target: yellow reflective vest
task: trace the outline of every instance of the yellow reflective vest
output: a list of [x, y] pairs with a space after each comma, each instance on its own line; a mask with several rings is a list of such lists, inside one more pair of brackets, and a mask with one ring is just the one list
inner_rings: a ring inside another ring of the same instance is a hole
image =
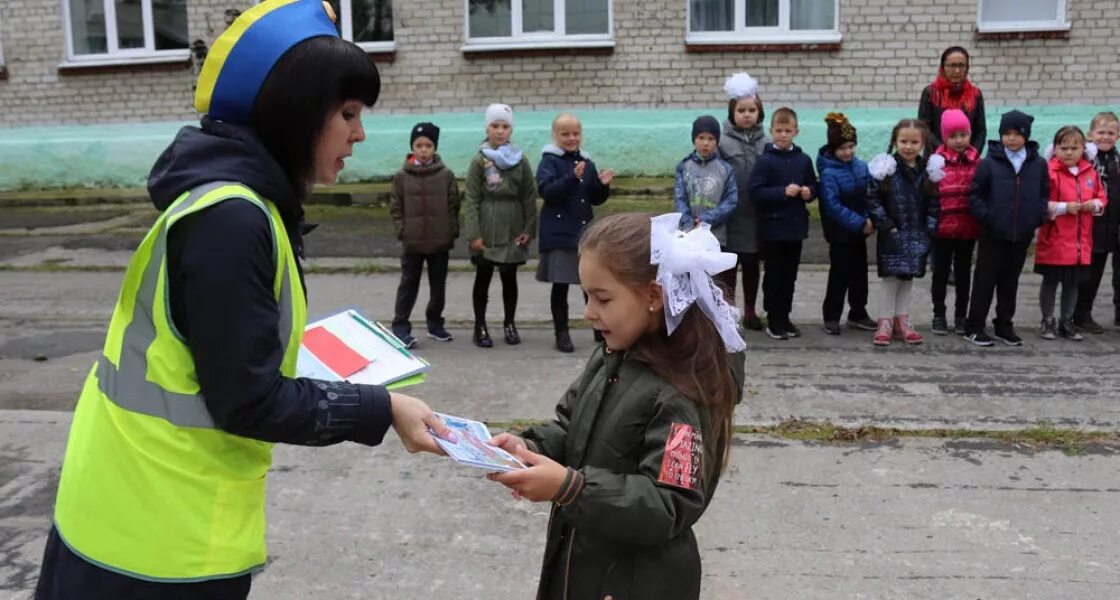
[[167, 236], [181, 218], [224, 201], [247, 201], [259, 207], [269, 218], [274, 242], [276, 270], [272, 287], [280, 312], [280, 342], [284, 348], [281, 373], [293, 378], [306, 317], [306, 301], [293, 250], [277, 208], [242, 184], [216, 181], [185, 192], [159, 217], [130, 261], [110, 324], [103, 352], [86, 380], [75, 410], [61, 474], [54, 518], [58, 533], [69, 548], [92, 564], [144, 580], [182, 582], [233, 577], [261, 569], [266, 561], [265, 524], [265, 477], [271, 463], [272, 444], [227, 433], [216, 426], [202, 398], [190, 349], [172, 321], [167, 285]]

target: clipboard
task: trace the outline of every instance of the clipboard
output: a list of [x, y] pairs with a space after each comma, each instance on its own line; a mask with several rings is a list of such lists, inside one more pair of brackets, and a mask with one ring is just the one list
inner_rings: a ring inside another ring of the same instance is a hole
[[[380, 323], [368, 320], [353, 308], [346, 308], [308, 323], [304, 332], [315, 331], [312, 338], [318, 338], [321, 347], [316, 349], [320, 355], [306, 344], [301, 344], [297, 362], [297, 376], [330, 381], [344, 381], [361, 384], [382, 385], [390, 389], [395, 389], [424, 382], [431, 366], [428, 362], [410, 352], [402, 341]], [[347, 360], [340, 360], [333, 370], [328, 364], [336, 362], [321, 352], [324, 333], [328, 339], [327, 347], [333, 349], [335, 356], [346, 356]], [[346, 365], [342, 372], [361, 365], [360, 360], [367, 361], [365, 366], [345, 375], [338, 371], [340, 365]], [[334, 340], [346, 348], [342, 350], [334, 347]]]

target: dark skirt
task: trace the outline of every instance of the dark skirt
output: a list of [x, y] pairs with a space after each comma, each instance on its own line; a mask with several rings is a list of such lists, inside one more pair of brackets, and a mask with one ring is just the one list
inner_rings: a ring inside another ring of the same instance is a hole
[[579, 263], [578, 251], [574, 248], [561, 248], [542, 251], [536, 274], [536, 280], [544, 282], [580, 285], [578, 269]]
[[1091, 267], [1088, 265], [1055, 265], [1035, 264], [1034, 268], [1034, 272], [1045, 277], [1056, 277], [1064, 283], [1072, 285], [1076, 284], [1078, 285], [1088, 280], [1091, 273]]
[[476, 266], [485, 265], [493, 267], [498, 267], [510, 265], [517, 266], [525, 264], [525, 261], [508, 263], [493, 261], [484, 257], [482, 254], [472, 254], [470, 257], [470, 263]]

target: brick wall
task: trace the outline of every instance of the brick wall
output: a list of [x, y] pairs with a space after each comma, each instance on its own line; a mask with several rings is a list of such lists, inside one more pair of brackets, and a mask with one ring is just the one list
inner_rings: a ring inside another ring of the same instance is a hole
[[[378, 111], [401, 113], [477, 111], [492, 101], [504, 101], [519, 109], [717, 106], [721, 101], [722, 78], [734, 70], [747, 70], [761, 80], [761, 94], [769, 105], [842, 107], [915, 105], [921, 90], [933, 77], [940, 51], [957, 43], [973, 50], [972, 79], [982, 88], [989, 104], [1103, 104], [1120, 102], [1120, 47], [1114, 41], [1120, 33], [1120, 4], [1114, 0], [1069, 1], [1070, 33], [1059, 39], [979, 40], [974, 32], [978, 0], [952, 0], [908, 6], [896, 0], [842, 0], [840, 22], [844, 39], [839, 50], [763, 52], [687, 52], [685, 42], [686, 0], [614, 0], [615, 49], [608, 55], [483, 56], [467, 58], [462, 52], [464, 0], [398, 1], [394, 7], [396, 46], [394, 61], [381, 64], [385, 81]], [[0, 82], [0, 126], [43, 125], [136, 121], [183, 120], [192, 118], [193, 71], [183, 65], [59, 73], [64, 54], [60, 0], [3, 0], [0, 4], [0, 33], [9, 76]], [[190, 37], [210, 42], [224, 25], [224, 9], [252, 5], [248, 0], [190, 0]]]

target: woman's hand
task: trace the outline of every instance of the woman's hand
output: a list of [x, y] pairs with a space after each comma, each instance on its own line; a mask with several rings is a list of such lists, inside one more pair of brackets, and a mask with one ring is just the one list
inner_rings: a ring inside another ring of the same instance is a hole
[[812, 189], [807, 186], [801, 186], [799, 192], [801, 199], [807, 202], [811, 201], [812, 197]]
[[484, 252], [487, 249], [483, 242], [483, 240], [481, 237], [475, 239], [470, 242], [470, 248], [473, 252], [480, 253]]
[[785, 189], [785, 196], [791, 198], [796, 198], [800, 194], [801, 186], [793, 183], [787, 185]]
[[403, 394], [391, 393], [391, 412], [393, 421], [392, 425], [407, 451], [411, 453], [428, 452], [441, 455], [445, 454], [432, 436], [435, 435], [448, 441], [455, 441], [456, 436], [432, 410], [420, 399]]
[[1078, 214], [1082, 208], [1082, 204], [1077, 202], [1068, 202], [1066, 206], [1066, 210], [1067, 214], [1074, 215]]
[[870, 219], [866, 219], [862, 231], [863, 235], [870, 235], [874, 230], [874, 225]]
[[533, 237], [526, 233], [522, 233], [515, 238], [515, 243], [516, 245], [524, 247], [529, 245]]
[[529, 468], [502, 473], [492, 473], [487, 476], [490, 480], [499, 482], [514, 491], [514, 496], [536, 502], [551, 501], [560, 491], [568, 472], [568, 468], [545, 456], [523, 449], [514, 455]]

